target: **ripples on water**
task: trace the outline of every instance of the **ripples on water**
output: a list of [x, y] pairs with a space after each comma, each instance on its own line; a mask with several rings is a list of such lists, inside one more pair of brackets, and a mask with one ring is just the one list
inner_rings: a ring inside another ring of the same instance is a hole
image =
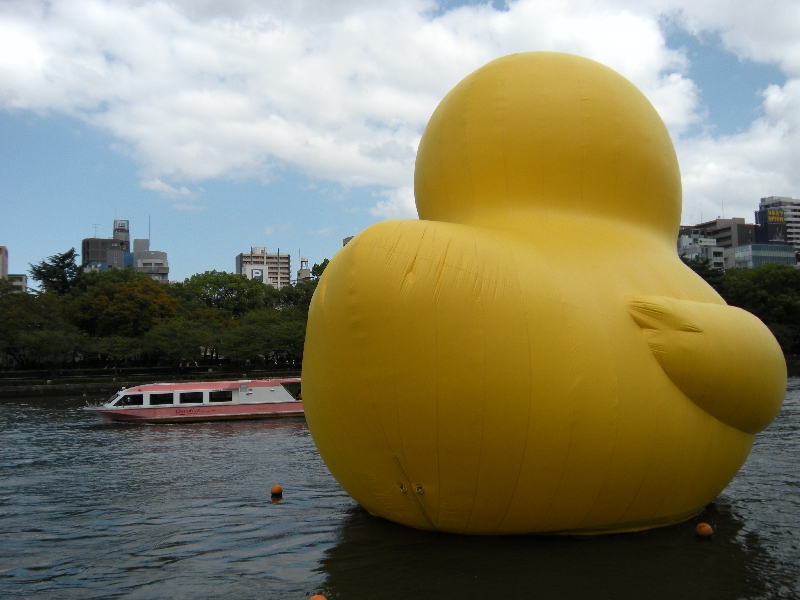
[[[303, 420], [140, 426], [103, 424], [80, 408], [84, 400], [64, 398], [0, 400], [0, 597], [263, 598], [304, 598], [323, 592], [329, 599], [392, 598], [747, 598], [800, 597], [800, 379], [791, 379], [783, 410], [772, 426], [758, 437], [744, 469], [703, 515], [685, 524], [644, 533], [578, 538], [540, 537], [467, 537], [418, 532], [372, 517], [355, 505], [326, 471]], [[695, 538], [692, 525], [701, 519], [712, 522], [717, 533], [712, 541]], [[269, 490], [276, 482], [284, 486], [284, 500], [272, 503]]]

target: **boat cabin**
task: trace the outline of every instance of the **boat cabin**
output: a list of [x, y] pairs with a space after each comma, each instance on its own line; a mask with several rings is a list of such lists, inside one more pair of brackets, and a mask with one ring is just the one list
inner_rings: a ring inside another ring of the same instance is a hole
[[105, 405], [115, 408], [202, 405], [251, 404], [297, 402], [301, 402], [301, 388], [299, 379], [291, 380], [246, 380], [234, 382], [209, 382], [198, 384], [187, 383], [179, 384], [152, 384], [123, 389], [111, 398]]

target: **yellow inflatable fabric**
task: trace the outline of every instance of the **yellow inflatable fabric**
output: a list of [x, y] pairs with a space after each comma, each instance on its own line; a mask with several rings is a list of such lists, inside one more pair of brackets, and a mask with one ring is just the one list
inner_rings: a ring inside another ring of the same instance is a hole
[[416, 528], [468, 534], [599, 533], [644, 529], [679, 522], [696, 514], [726, 486], [746, 459], [755, 436], [778, 414], [785, 391], [786, 367], [778, 342], [758, 319], [726, 302], [678, 259], [675, 243], [682, 203], [679, 169], [668, 131], [650, 103], [629, 81], [605, 66], [578, 56], [537, 51], [497, 59], [466, 77], [440, 102], [422, 137], [416, 161], [415, 191], [420, 220], [386, 221], [367, 228], [338, 253], [327, 268], [311, 301], [302, 378], [307, 423], [321, 456], [343, 488], [370, 513]]

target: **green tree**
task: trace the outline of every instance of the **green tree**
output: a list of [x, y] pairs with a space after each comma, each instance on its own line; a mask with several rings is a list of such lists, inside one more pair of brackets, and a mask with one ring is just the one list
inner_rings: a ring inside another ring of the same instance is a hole
[[110, 360], [115, 365], [126, 362], [139, 360], [144, 352], [143, 343], [142, 339], [127, 337], [116, 335], [105, 337], [87, 337], [85, 343], [87, 356], [92, 355], [103, 359]]
[[307, 313], [311, 300], [318, 283], [318, 280], [302, 281], [292, 285], [283, 286], [279, 292], [279, 300], [278, 307], [283, 308], [287, 308], [292, 307], [297, 308]]
[[145, 349], [149, 355], [172, 360], [197, 360], [201, 355], [201, 351], [207, 335], [202, 326], [198, 326], [185, 317], [180, 317], [160, 323], [147, 332], [144, 339]]
[[292, 360], [301, 362], [302, 358], [307, 317], [305, 311], [296, 307], [288, 307], [280, 309], [264, 309], [250, 312], [240, 320], [239, 327], [229, 330], [225, 338], [225, 354], [235, 361], [243, 362], [247, 360], [265, 362]]
[[81, 351], [84, 340], [78, 329], [66, 321], [62, 315], [60, 300], [54, 293], [46, 292], [37, 296], [23, 293], [13, 293], [3, 294], [0, 298], [0, 353], [10, 356], [19, 366], [49, 365], [58, 365], [75, 359]]
[[320, 264], [314, 264], [311, 270], [312, 276], [317, 279], [322, 276], [325, 269], [329, 263], [329, 261], [326, 257]]
[[71, 287], [70, 296], [74, 298], [101, 284], [108, 283], [116, 283], [138, 281], [153, 281], [150, 276], [144, 273], [137, 273], [131, 266], [124, 269], [115, 269], [107, 271], [94, 271], [82, 274], [81, 277], [74, 281]]
[[104, 337], [110, 336], [139, 337], [159, 323], [176, 315], [179, 303], [159, 284], [147, 277], [141, 279], [131, 276], [129, 280], [115, 281], [111, 278], [101, 278], [84, 292], [71, 299], [68, 310], [73, 322], [89, 334]]
[[0, 298], [8, 294], [15, 293], [20, 291], [20, 289], [13, 285], [9, 280], [5, 279], [0, 279]]
[[699, 257], [693, 258], [688, 258], [681, 256], [681, 260], [710, 285], [720, 294], [727, 273], [721, 269], [717, 269], [713, 267], [708, 259]]
[[171, 292], [179, 301], [183, 309], [189, 312], [202, 307], [213, 308], [230, 312], [233, 316], [238, 317], [249, 311], [277, 305], [278, 299], [278, 292], [274, 288], [264, 285], [260, 280], [250, 280], [243, 276], [224, 272], [208, 271], [201, 274], [197, 274], [172, 287]]
[[785, 353], [797, 353], [800, 349], [800, 270], [786, 265], [767, 264], [753, 269], [732, 269], [727, 272], [721, 288], [721, 294], [728, 304], [742, 308], [755, 315], [767, 325], [775, 336]]
[[42, 290], [52, 292], [58, 295], [67, 294], [81, 275], [81, 270], [76, 261], [78, 255], [73, 247], [68, 252], [51, 256], [35, 265], [29, 265], [32, 279], [40, 283]]

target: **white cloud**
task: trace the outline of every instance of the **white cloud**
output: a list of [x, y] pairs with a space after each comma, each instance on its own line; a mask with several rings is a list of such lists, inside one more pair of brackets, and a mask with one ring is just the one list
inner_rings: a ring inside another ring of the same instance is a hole
[[374, 207], [369, 212], [374, 216], [385, 219], [412, 219], [418, 217], [414, 198], [413, 188], [409, 186], [387, 190], [379, 193], [378, 195], [383, 196], [386, 200], [379, 200]]
[[[493, 58], [516, 51], [553, 50], [577, 53], [604, 62], [635, 82], [656, 106], [677, 142], [689, 210], [710, 204], [723, 192], [751, 205], [757, 195], [798, 194], [798, 182], [788, 158], [799, 149], [796, 80], [800, 73], [800, 5], [792, 0], [771, 2], [660, 0], [521, 0], [509, 2], [507, 11], [496, 11], [487, 4], [442, 12], [425, 0], [265, 2], [55, 0], [34, 2], [27, 0], [0, 4], [0, 108], [65, 112], [113, 134], [141, 165], [142, 185], [190, 208], [193, 193], [183, 184], [221, 177], [269, 177], [273, 168], [292, 169], [316, 179], [350, 186], [377, 185], [388, 189], [370, 212], [378, 218], [414, 216], [411, 190], [415, 152], [426, 121], [442, 96], [465, 75]], [[791, 77], [786, 86], [766, 91], [765, 117], [744, 134], [717, 138], [705, 136], [684, 138], [691, 125], [703, 122], [696, 84], [685, 76], [687, 60], [683, 53], [667, 48], [658, 22], [672, 18], [692, 32], [717, 32], [727, 47], [743, 58], [775, 62]]]
[[193, 198], [194, 194], [189, 189], [184, 186], [177, 188], [163, 182], [160, 179], [154, 178], [152, 179], [144, 179], [140, 181], [140, 187], [153, 191], [155, 191], [166, 197], [173, 198], [181, 197], [184, 198]]
[[751, 222], [760, 197], [776, 195], [800, 197], [800, 173], [797, 168], [797, 158], [800, 154], [800, 79], [790, 79], [783, 87], [771, 86], [764, 92], [765, 116], [753, 122], [748, 131], [739, 134], [714, 138], [707, 136], [679, 140], [677, 147], [680, 159], [684, 185], [684, 222], [699, 221], [701, 212], [704, 219], [722, 216], [724, 202], [725, 216], [744, 216]]
[[285, 223], [278, 226], [273, 225], [265, 227], [264, 234], [269, 236], [277, 232], [283, 233], [287, 231], [291, 228], [291, 223]]
[[172, 203], [171, 209], [172, 208], [176, 210], [189, 211], [201, 211], [205, 210], [205, 207], [187, 203], [183, 202]]
[[328, 227], [309, 232], [310, 234], [315, 235], [324, 235], [332, 232], [336, 230], [338, 228], [334, 226], [329, 226], [331, 227]]
[[745, 0], [704, 0], [700, 2], [689, 2], [685, 0], [654, 0], [653, 6], [673, 16], [685, 28], [694, 34], [717, 33], [727, 48], [741, 57], [759, 62], [777, 63], [790, 78], [800, 76], [800, 6], [796, 0], [772, 0], [757, 2]]

